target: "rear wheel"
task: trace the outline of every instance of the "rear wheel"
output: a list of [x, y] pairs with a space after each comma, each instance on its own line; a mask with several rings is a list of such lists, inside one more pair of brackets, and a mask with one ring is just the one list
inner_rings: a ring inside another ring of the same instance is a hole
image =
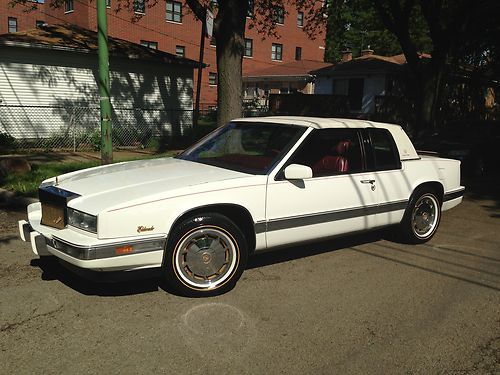
[[163, 262], [163, 270], [167, 283], [179, 293], [183, 295], [196, 296], [208, 296], [223, 293], [233, 288], [246, 266], [247, 252], [247, 244], [244, 236], [240, 229], [228, 217], [215, 213], [205, 213], [191, 216], [181, 222], [173, 231], [168, 243]]
[[434, 192], [430, 191], [416, 191], [411, 198], [400, 226], [402, 237], [406, 242], [415, 243], [423, 243], [431, 239], [437, 230], [441, 216], [441, 203]]

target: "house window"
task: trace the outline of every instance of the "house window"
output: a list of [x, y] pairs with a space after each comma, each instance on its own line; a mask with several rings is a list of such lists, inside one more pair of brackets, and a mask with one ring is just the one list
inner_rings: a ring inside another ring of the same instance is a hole
[[140, 43], [143, 46], [153, 49], [158, 49], [158, 42], [153, 41], [141, 40]]
[[249, 17], [253, 17], [254, 15], [254, 0], [248, 0], [248, 7], [246, 16]]
[[302, 27], [303, 27], [304, 23], [304, 13], [299, 11], [297, 14], [297, 26]]
[[65, 13], [74, 11], [74, 4], [73, 0], [66, 0], [65, 3]]
[[185, 46], [179, 45], [177, 45], [176, 48], [176, 55], [181, 57], [185, 57]]
[[252, 57], [253, 55], [253, 40], [251, 39], [245, 39], [245, 43], [244, 56], [247, 57]]
[[40, 20], [36, 20], [36, 28], [40, 28], [44, 26], [45, 22], [46, 21]]
[[134, 0], [133, 7], [134, 5], [134, 12], [137, 13], [141, 14], [145, 14], [145, 1], [143, 0]]
[[169, 21], [180, 23], [182, 22], [182, 4], [181, 2], [173, 1], [167, 1], [166, 4], [166, 20]]
[[209, 72], [209, 85], [215, 86], [216, 84], [217, 86], [217, 73], [211, 72]]
[[296, 47], [295, 52], [295, 60], [299, 61], [300, 59], [301, 61], [302, 48], [300, 47]]
[[106, 0], [106, 7], [109, 8], [111, 7], [111, 0]]
[[273, 43], [272, 46], [272, 54], [271, 56], [272, 60], [276, 60], [281, 61], [282, 59], [282, 55], [283, 45], [281, 44], [277, 44]]
[[8, 31], [9, 33], [13, 33], [17, 32], [17, 18], [9, 17], [8, 18]]
[[280, 7], [278, 6], [273, 9], [273, 21], [277, 24], [284, 24], [284, 16], [285, 12], [283, 7]]

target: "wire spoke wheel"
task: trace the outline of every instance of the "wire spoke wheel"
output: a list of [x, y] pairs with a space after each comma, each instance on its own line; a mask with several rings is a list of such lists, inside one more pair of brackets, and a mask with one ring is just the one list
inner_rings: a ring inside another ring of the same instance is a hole
[[439, 194], [430, 189], [417, 189], [411, 196], [407, 207], [399, 226], [399, 237], [402, 242], [416, 244], [428, 242], [433, 237], [437, 230], [441, 219], [441, 200], [438, 198]]
[[436, 229], [439, 219], [440, 212], [439, 211], [439, 203], [433, 194], [424, 194], [416, 200], [411, 216], [411, 222], [412, 230], [416, 237], [424, 239], [432, 235]]
[[174, 269], [180, 281], [188, 287], [199, 290], [209, 290], [217, 288], [222, 285], [231, 278], [238, 265], [240, 255], [238, 244], [231, 234], [223, 229], [213, 226], [204, 226], [195, 228], [188, 232], [180, 239], [173, 252], [173, 263]]

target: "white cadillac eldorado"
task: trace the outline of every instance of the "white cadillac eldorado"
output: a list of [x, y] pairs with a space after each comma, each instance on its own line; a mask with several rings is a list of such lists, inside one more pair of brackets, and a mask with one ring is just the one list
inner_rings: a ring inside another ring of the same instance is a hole
[[225, 292], [233, 287], [245, 268], [248, 254], [268, 249], [394, 225], [406, 241], [420, 243], [429, 240], [437, 230], [442, 212], [462, 202], [464, 187], [460, 186], [460, 161], [419, 155], [401, 126], [359, 120], [292, 117], [239, 118], [218, 129], [176, 157], [119, 163], [70, 173], [43, 181], [39, 189], [40, 202], [28, 206], [28, 221], [19, 221], [20, 238], [32, 243], [33, 252], [41, 257], [54, 256], [76, 267], [96, 271], [127, 271], [159, 267], [168, 285], [181, 294], [202, 296]]

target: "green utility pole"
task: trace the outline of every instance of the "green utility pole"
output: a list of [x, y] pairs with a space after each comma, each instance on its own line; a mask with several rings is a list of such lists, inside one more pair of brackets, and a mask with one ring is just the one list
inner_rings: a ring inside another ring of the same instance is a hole
[[107, 25], [106, 0], [97, 0], [97, 12], [98, 34], [98, 48], [99, 74], [98, 83], [100, 99], [101, 135], [101, 164], [109, 164], [113, 162], [112, 136], [111, 115], [111, 108], [109, 94], [110, 90], [109, 77], [109, 65], [108, 42]]
[[200, 109], [200, 99], [201, 85], [203, 65], [204, 51], [204, 47], [206, 35], [206, 16], [207, 10], [205, 7], [205, 16], [202, 20], [202, 26], [200, 46], [199, 62], [198, 69], [196, 96], [195, 108], [193, 116], [193, 125], [198, 126], [199, 113]]

